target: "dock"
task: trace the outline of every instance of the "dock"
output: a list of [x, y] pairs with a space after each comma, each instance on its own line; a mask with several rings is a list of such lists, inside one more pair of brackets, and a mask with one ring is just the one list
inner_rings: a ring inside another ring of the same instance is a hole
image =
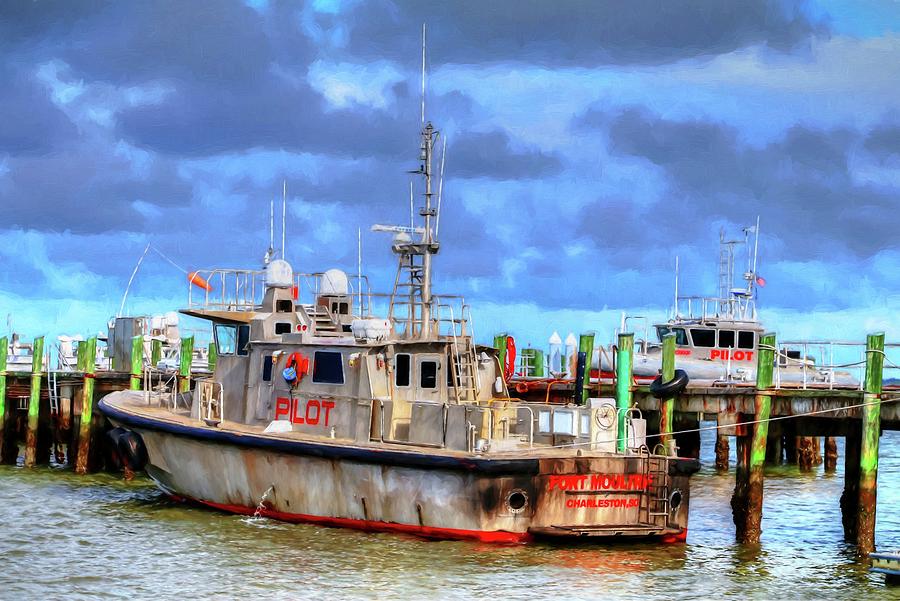
[[[593, 333], [586, 343], [584, 335], [572, 357], [571, 377], [547, 377], [539, 367], [540, 377], [524, 374], [542, 352], [523, 353], [519, 374], [509, 378], [509, 385], [521, 398], [542, 399], [549, 403], [583, 403], [589, 398], [609, 399], [619, 411], [638, 410], [647, 420], [648, 438], [664, 446], [674, 443], [680, 456], [700, 457], [700, 431], [716, 429], [717, 468], [728, 471], [730, 445], [736, 445], [735, 486], [731, 502], [737, 542], [748, 544], [760, 543], [764, 484], [764, 466], [786, 458], [808, 468], [819, 462], [823, 436], [826, 469], [835, 469], [837, 459], [836, 437], [845, 437], [845, 481], [840, 503], [845, 541], [855, 545], [861, 558], [875, 551], [874, 533], [877, 501], [877, 476], [880, 435], [885, 430], [900, 430], [900, 385], [884, 386], [885, 338], [883, 333], [870, 334], [864, 344], [863, 377], [857, 386], [807, 382], [785, 384], [777, 380], [776, 337], [769, 332], [760, 338], [756, 382], [692, 380], [683, 391], [671, 398], [656, 398], [649, 384], [637, 381], [631, 371], [635, 335], [621, 332], [615, 345], [617, 372], [585, 378], [585, 350], [593, 347]], [[671, 380], [678, 363], [671, 334], [663, 341], [662, 382]], [[495, 336], [495, 347], [506, 353], [506, 334]]]

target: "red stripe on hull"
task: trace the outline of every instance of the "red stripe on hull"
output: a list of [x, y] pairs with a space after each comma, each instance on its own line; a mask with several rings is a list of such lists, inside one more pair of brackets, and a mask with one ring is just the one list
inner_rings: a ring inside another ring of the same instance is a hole
[[[503, 531], [485, 531], [445, 528], [376, 521], [279, 512], [264, 508], [259, 511], [260, 516], [293, 523], [307, 523], [330, 527], [341, 527], [373, 532], [388, 532], [408, 534], [431, 539], [472, 540], [488, 543], [511, 544], [529, 542], [533, 537], [528, 533], [518, 533]], [[230, 513], [245, 515], [256, 515], [257, 509], [236, 505], [224, 504], [174, 495], [170, 495], [174, 500], [199, 504]]]

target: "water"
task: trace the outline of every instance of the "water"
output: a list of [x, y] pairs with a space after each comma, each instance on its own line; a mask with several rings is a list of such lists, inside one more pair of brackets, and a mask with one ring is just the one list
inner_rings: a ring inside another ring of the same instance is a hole
[[[145, 478], [126, 483], [111, 475], [78, 477], [66, 470], [0, 467], [0, 599], [195, 598], [311, 599], [369, 598], [442, 599], [525, 598], [571, 599], [608, 598], [639, 599], [749, 598], [764, 599], [859, 599], [900, 598], [900, 588], [890, 589], [856, 562], [853, 548], [843, 544], [839, 505], [843, 479], [840, 464], [837, 474], [803, 473], [789, 466], [767, 469], [762, 544], [754, 549], [735, 545], [730, 503], [734, 474], [720, 475], [706, 466], [694, 479], [690, 535], [686, 545], [619, 544], [611, 547], [542, 545], [502, 547], [466, 542], [437, 542], [402, 536], [285, 524], [269, 520], [228, 515], [170, 502]], [[877, 537], [880, 550], [900, 548], [900, 433], [886, 432], [882, 439]], [[703, 443], [705, 465], [712, 466], [713, 434], [705, 431]]]

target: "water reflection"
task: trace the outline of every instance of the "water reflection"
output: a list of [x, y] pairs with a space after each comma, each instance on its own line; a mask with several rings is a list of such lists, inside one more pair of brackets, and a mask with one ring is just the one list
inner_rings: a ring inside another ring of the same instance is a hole
[[[170, 502], [145, 478], [126, 483], [110, 475], [79, 476], [56, 469], [0, 468], [0, 554], [13, 568], [0, 572], [0, 598], [93, 598], [178, 597], [189, 591], [192, 597], [317, 598], [399, 598], [470, 599], [474, 597], [671, 599], [676, 598], [900, 598], [900, 590], [888, 589], [856, 561], [855, 548], [844, 543], [838, 502], [843, 484], [842, 459], [835, 474], [825, 474], [822, 468], [804, 474], [791, 465], [767, 468], [762, 541], [758, 546], [735, 545], [730, 505], [734, 473], [717, 474], [712, 466], [713, 433], [703, 433], [704, 467], [694, 481], [689, 539], [685, 545], [619, 544], [604, 547], [559, 545], [497, 546], [455, 541], [428, 541], [406, 536], [367, 533], [246, 518]], [[887, 431], [882, 439], [877, 534], [879, 549], [894, 549], [900, 529], [900, 435]]]

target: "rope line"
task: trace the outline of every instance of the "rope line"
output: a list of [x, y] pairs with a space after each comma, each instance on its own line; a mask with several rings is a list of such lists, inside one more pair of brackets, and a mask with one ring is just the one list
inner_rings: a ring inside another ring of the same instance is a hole
[[[770, 417], [766, 420], [759, 420], [743, 421], [737, 424], [706, 426], [670, 432], [667, 436], [673, 436], [681, 434], [710, 431], [741, 426], [755, 425], [760, 423], [786, 420], [825, 414], [835, 412], [900, 401], [900, 393], [895, 393], [898, 395], [888, 398], [882, 398], [875, 401], [840, 407], [813, 411], [790, 415]], [[549, 449], [557, 449], [572, 448], [593, 445], [598, 443], [589, 441], [590, 442], [569, 443], [561, 445], [554, 445], [546, 447], [527, 449], [527, 452], [542, 451]], [[615, 439], [603, 440], [607, 443], [628, 441], [628, 437]], [[645, 439], [661, 438], [664, 434], [646, 434]], [[497, 453], [501, 455], [505, 453]]]

